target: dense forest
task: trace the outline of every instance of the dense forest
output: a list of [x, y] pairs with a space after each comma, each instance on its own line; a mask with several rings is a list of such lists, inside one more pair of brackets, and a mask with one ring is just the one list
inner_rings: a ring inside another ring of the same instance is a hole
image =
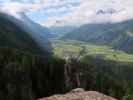
[[35, 100], [42, 97], [47, 96], [54, 94], [63, 93], [70, 91], [71, 89], [79, 87], [84, 88], [87, 90], [95, 90], [106, 94], [117, 98], [120, 100], [132, 100], [133, 91], [132, 78], [132, 64], [121, 63], [108, 61], [105, 61], [101, 59], [97, 59], [90, 57], [87, 56], [80, 60], [74, 59], [68, 59], [67, 61], [60, 59], [56, 57], [51, 57], [47, 58], [35, 55], [34, 56], [30, 54], [21, 52], [16, 49], [2, 48], [0, 50], [0, 83], [0, 100]]

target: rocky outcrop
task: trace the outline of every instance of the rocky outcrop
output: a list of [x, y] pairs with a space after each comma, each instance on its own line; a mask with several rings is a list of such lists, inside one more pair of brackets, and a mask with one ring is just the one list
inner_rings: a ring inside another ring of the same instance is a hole
[[94, 91], [84, 91], [83, 89], [77, 88], [79, 89], [75, 89], [64, 95], [55, 95], [53, 96], [40, 99], [38, 100], [118, 100], [112, 97], [108, 96], [107, 96], [101, 93]]

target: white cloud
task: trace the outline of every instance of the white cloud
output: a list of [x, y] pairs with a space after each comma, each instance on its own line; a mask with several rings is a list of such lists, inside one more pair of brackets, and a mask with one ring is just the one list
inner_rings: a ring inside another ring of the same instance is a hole
[[41, 12], [45, 12], [43, 13], [45, 14], [57, 13], [58, 12], [59, 13], [67, 11], [69, 9], [65, 6], [59, 8], [55, 8], [47, 9], [48, 10], [44, 9], [44, 11]]
[[[81, 25], [87, 23], [93, 23], [110, 22], [118, 22], [130, 19], [133, 19], [133, 11], [132, 13], [133, 7], [133, 1], [131, 0], [81, 0], [80, 5], [81, 6], [79, 6], [72, 12], [68, 16], [64, 16], [61, 18], [57, 18], [53, 17], [49, 18], [49, 20], [44, 22], [43, 24], [49, 26], [55, 25], [59, 25], [60, 24], [56, 24], [55, 21], [56, 20], [60, 21], [61, 22], [65, 24], [63, 25]], [[99, 10], [104, 10], [106, 13], [109, 9], [113, 9], [117, 12], [115, 12], [111, 14], [107, 13], [98, 15], [97, 12]], [[48, 22], [51, 22], [51, 24], [48, 24]], [[52, 23], [53, 21], [53, 25]]]
[[1, 7], [0, 10], [4, 12], [14, 13], [21, 12], [33, 12], [31, 11], [36, 10], [40, 8], [40, 5], [36, 4], [22, 4], [15, 2], [13, 3], [8, 3], [0, 4]]
[[[0, 4], [0, 11], [12, 14], [13, 15], [17, 15], [17, 13], [21, 12], [30, 13], [28, 12], [32, 13], [33, 11], [37, 11], [39, 10], [43, 12], [43, 11], [47, 13], [60, 12], [66, 11], [68, 6], [69, 9], [71, 5], [71, 4], [75, 3], [74, 0], [10, 0], [2, 2]], [[57, 8], [58, 6], [58, 10]]]
[[[125, 20], [132, 19], [133, 17], [133, 12], [132, 14], [133, 6], [133, 1], [131, 0], [7, 0], [6, 2], [2, 3], [0, 3], [0, 11], [2, 11], [10, 13], [16, 15], [16, 13], [20, 12], [31, 13], [34, 11], [41, 10], [41, 12], [44, 12], [44, 14], [50, 14], [52, 15], [48, 16], [49, 18], [42, 23], [40, 23], [47, 26], [58, 25], [81, 25], [86, 23], [90, 23], [107, 22], [119, 22]], [[106, 12], [110, 9], [115, 9], [113, 10], [117, 11], [111, 14], [107, 13], [102, 14], [98, 14], [96, 13], [100, 10], [102, 10]], [[61, 13], [65, 11], [69, 11], [70, 12], [66, 14], [62, 13], [65, 15], [59, 17], [59, 16], [54, 15], [54, 13]], [[81, 3], [78, 5], [74, 5], [76, 2]]]
[[7, 2], [0, 3], [0, 11], [6, 13], [13, 15], [16, 15], [14, 16], [19, 17], [18, 14], [18, 13], [22, 12], [29, 13], [27, 12], [31, 12], [41, 9], [43, 6], [43, 4], [39, 3], [28, 2], [24, 2], [25, 1], [27, 0], [23, 0], [23, 2], [23, 3], [19, 3], [22, 2], [22, 0], [18, 1], [20, 0], [16, 1], [18, 0], [14, 1], [16, 0], [11, 0]]

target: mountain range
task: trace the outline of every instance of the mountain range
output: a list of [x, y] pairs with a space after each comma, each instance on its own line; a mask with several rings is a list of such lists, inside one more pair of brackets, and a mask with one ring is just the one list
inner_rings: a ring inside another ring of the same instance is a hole
[[49, 29], [45, 27], [42, 27], [40, 24], [36, 23], [33, 21], [28, 17], [27, 16], [25, 13], [18, 13], [18, 14], [20, 18], [20, 20], [16, 19], [12, 17], [9, 17], [10, 20], [14, 22], [20, 27], [28, 33], [30, 34], [30, 35], [38, 44], [40, 46], [44, 49], [47, 49], [47, 51], [51, 51], [50, 43], [48, 39], [49, 38], [53, 36], [51, 35]]
[[[37, 31], [33, 31], [39, 28], [35, 27], [37, 28], [33, 28], [33, 27], [36, 26], [40, 27], [38, 25], [34, 23], [35, 24], [31, 24], [34, 26], [30, 26], [30, 23], [33, 23], [27, 21], [27, 23], [16, 18], [10, 15], [4, 13], [0, 13], [0, 46], [1, 48], [5, 47], [12, 48], [16, 48], [20, 50], [25, 51], [31, 52], [37, 54], [46, 53], [44, 54], [49, 54], [50, 48], [50, 44], [48, 40], [44, 38], [44, 35], [43, 38], [44, 39], [38, 38], [42, 36], [39, 35], [39, 30], [37, 35]], [[42, 45], [42, 44], [40, 46], [40, 42], [41, 43], [46, 43]], [[23, 19], [25, 19], [24, 16]], [[40, 33], [41, 35], [41, 32]]]
[[81, 41], [82, 41], [98, 45], [107, 45], [111, 46], [116, 49], [123, 50], [129, 53], [133, 53], [133, 44], [132, 46], [133, 40], [133, 20], [128, 20], [123, 22], [117, 23], [110, 23], [94, 24], [88, 24], [78, 27], [80, 28], [75, 29], [68, 33], [63, 36], [62, 39], [76, 40]]

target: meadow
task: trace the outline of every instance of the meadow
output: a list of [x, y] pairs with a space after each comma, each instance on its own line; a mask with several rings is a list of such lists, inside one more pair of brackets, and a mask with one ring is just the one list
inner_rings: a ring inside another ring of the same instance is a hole
[[109, 60], [121, 62], [133, 62], [133, 54], [129, 54], [123, 51], [113, 49], [112, 47], [100, 45], [96, 45], [90, 44], [83, 42], [78, 41], [74, 41], [66, 40], [68, 41], [60, 40], [51, 40], [54, 54], [56, 55], [54, 56], [64, 57], [64, 58], [68, 56], [81, 57], [83, 57], [87, 55], [92, 56], [98, 58], [102, 58], [106, 60]]

